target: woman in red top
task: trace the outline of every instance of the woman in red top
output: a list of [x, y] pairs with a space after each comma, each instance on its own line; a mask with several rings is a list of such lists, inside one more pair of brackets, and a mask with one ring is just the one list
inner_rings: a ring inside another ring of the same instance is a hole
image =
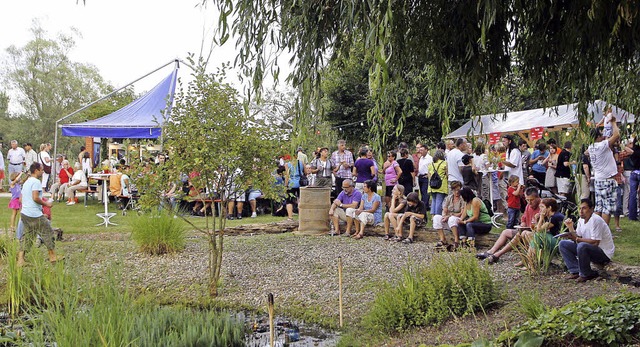
[[52, 198], [57, 201], [62, 201], [64, 192], [70, 180], [74, 173], [74, 169], [70, 167], [68, 160], [62, 160], [62, 168], [59, 173], [57, 181], [51, 186], [51, 193]]

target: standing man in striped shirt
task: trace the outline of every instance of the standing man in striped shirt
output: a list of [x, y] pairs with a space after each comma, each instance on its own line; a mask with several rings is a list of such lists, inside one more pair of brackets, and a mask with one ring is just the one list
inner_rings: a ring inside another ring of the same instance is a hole
[[352, 153], [348, 150], [346, 150], [346, 144], [345, 140], [338, 140], [337, 144], [338, 150], [333, 152], [331, 156], [331, 161], [336, 165], [333, 171], [335, 177], [336, 195], [340, 194], [342, 190], [342, 182], [346, 179], [352, 179], [352, 170], [354, 163], [354, 159]]

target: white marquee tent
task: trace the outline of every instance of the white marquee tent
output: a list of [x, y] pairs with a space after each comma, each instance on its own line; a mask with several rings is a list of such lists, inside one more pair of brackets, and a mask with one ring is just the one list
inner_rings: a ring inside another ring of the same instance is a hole
[[[484, 115], [478, 118], [472, 119], [459, 128], [444, 137], [445, 138], [473, 137], [477, 136], [488, 135], [492, 133], [500, 133], [504, 134], [515, 133], [519, 134], [522, 138], [526, 138], [526, 136], [532, 128], [543, 127], [547, 130], [560, 130], [567, 128], [577, 127], [579, 122], [578, 117], [578, 103], [521, 111], [511, 112], [504, 114], [496, 114]], [[598, 100], [588, 105], [588, 112], [592, 123], [598, 123], [603, 117], [604, 110], [608, 104], [610, 105], [618, 123], [624, 124], [628, 123], [632, 123], [636, 120], [634, 115], [622, 109], [601, 100]]]

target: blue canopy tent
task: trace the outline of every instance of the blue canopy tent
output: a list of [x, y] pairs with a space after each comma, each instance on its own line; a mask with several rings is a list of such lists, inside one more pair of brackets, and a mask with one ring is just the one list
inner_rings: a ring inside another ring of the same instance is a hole
[[[162, 137], [162, 127], [168, 119], [172, 105], [176, 84], [177, 74], [179, 67], [179, 59], [174, 59], [141, 77], [88, 104], [66, 116], [56, 121], [56, 127], [54, 145], [54, 158], [57, 153], [58, 128], [61, 127], [63, 135], [67, 136], [90, 137], [122, 138], [142, 138], [146, 139]], [[123, 89], [171, 64], [176, 64], [172, 72], [149, 92], [121, 109], [115, 112], [95, 120], [72, 124], [58, 125], [63, 121], [112, 96]], [[58, 163], [54, 161], [54, 166]]]
[[161, 136], [162, 127], [168, 118], [173, 100], [176, 83], [177, 67], [165, 78], [149, 92], [122, 108], [110, 114], [94, 120], [78, 123], [62, 125], [62, 135], [67, 136], [90, 137], [123, 138], [131, 138], [140, 139], [157, 138]]

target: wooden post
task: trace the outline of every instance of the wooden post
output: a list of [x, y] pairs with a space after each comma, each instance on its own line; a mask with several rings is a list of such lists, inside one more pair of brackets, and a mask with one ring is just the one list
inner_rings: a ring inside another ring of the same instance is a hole
[[275, 337], [274, 316], [274, 298], [272, 293], [268, 293], [268, 312], [269, 316], [270, 338], [270, 347], [274, 347], [275, 343]]
[[342, 260], [340, 256], [338, 259], [338, 265], [339, 285], [339, 325], [342, 329], [343, 325], [343, 299], [342, 278]]

